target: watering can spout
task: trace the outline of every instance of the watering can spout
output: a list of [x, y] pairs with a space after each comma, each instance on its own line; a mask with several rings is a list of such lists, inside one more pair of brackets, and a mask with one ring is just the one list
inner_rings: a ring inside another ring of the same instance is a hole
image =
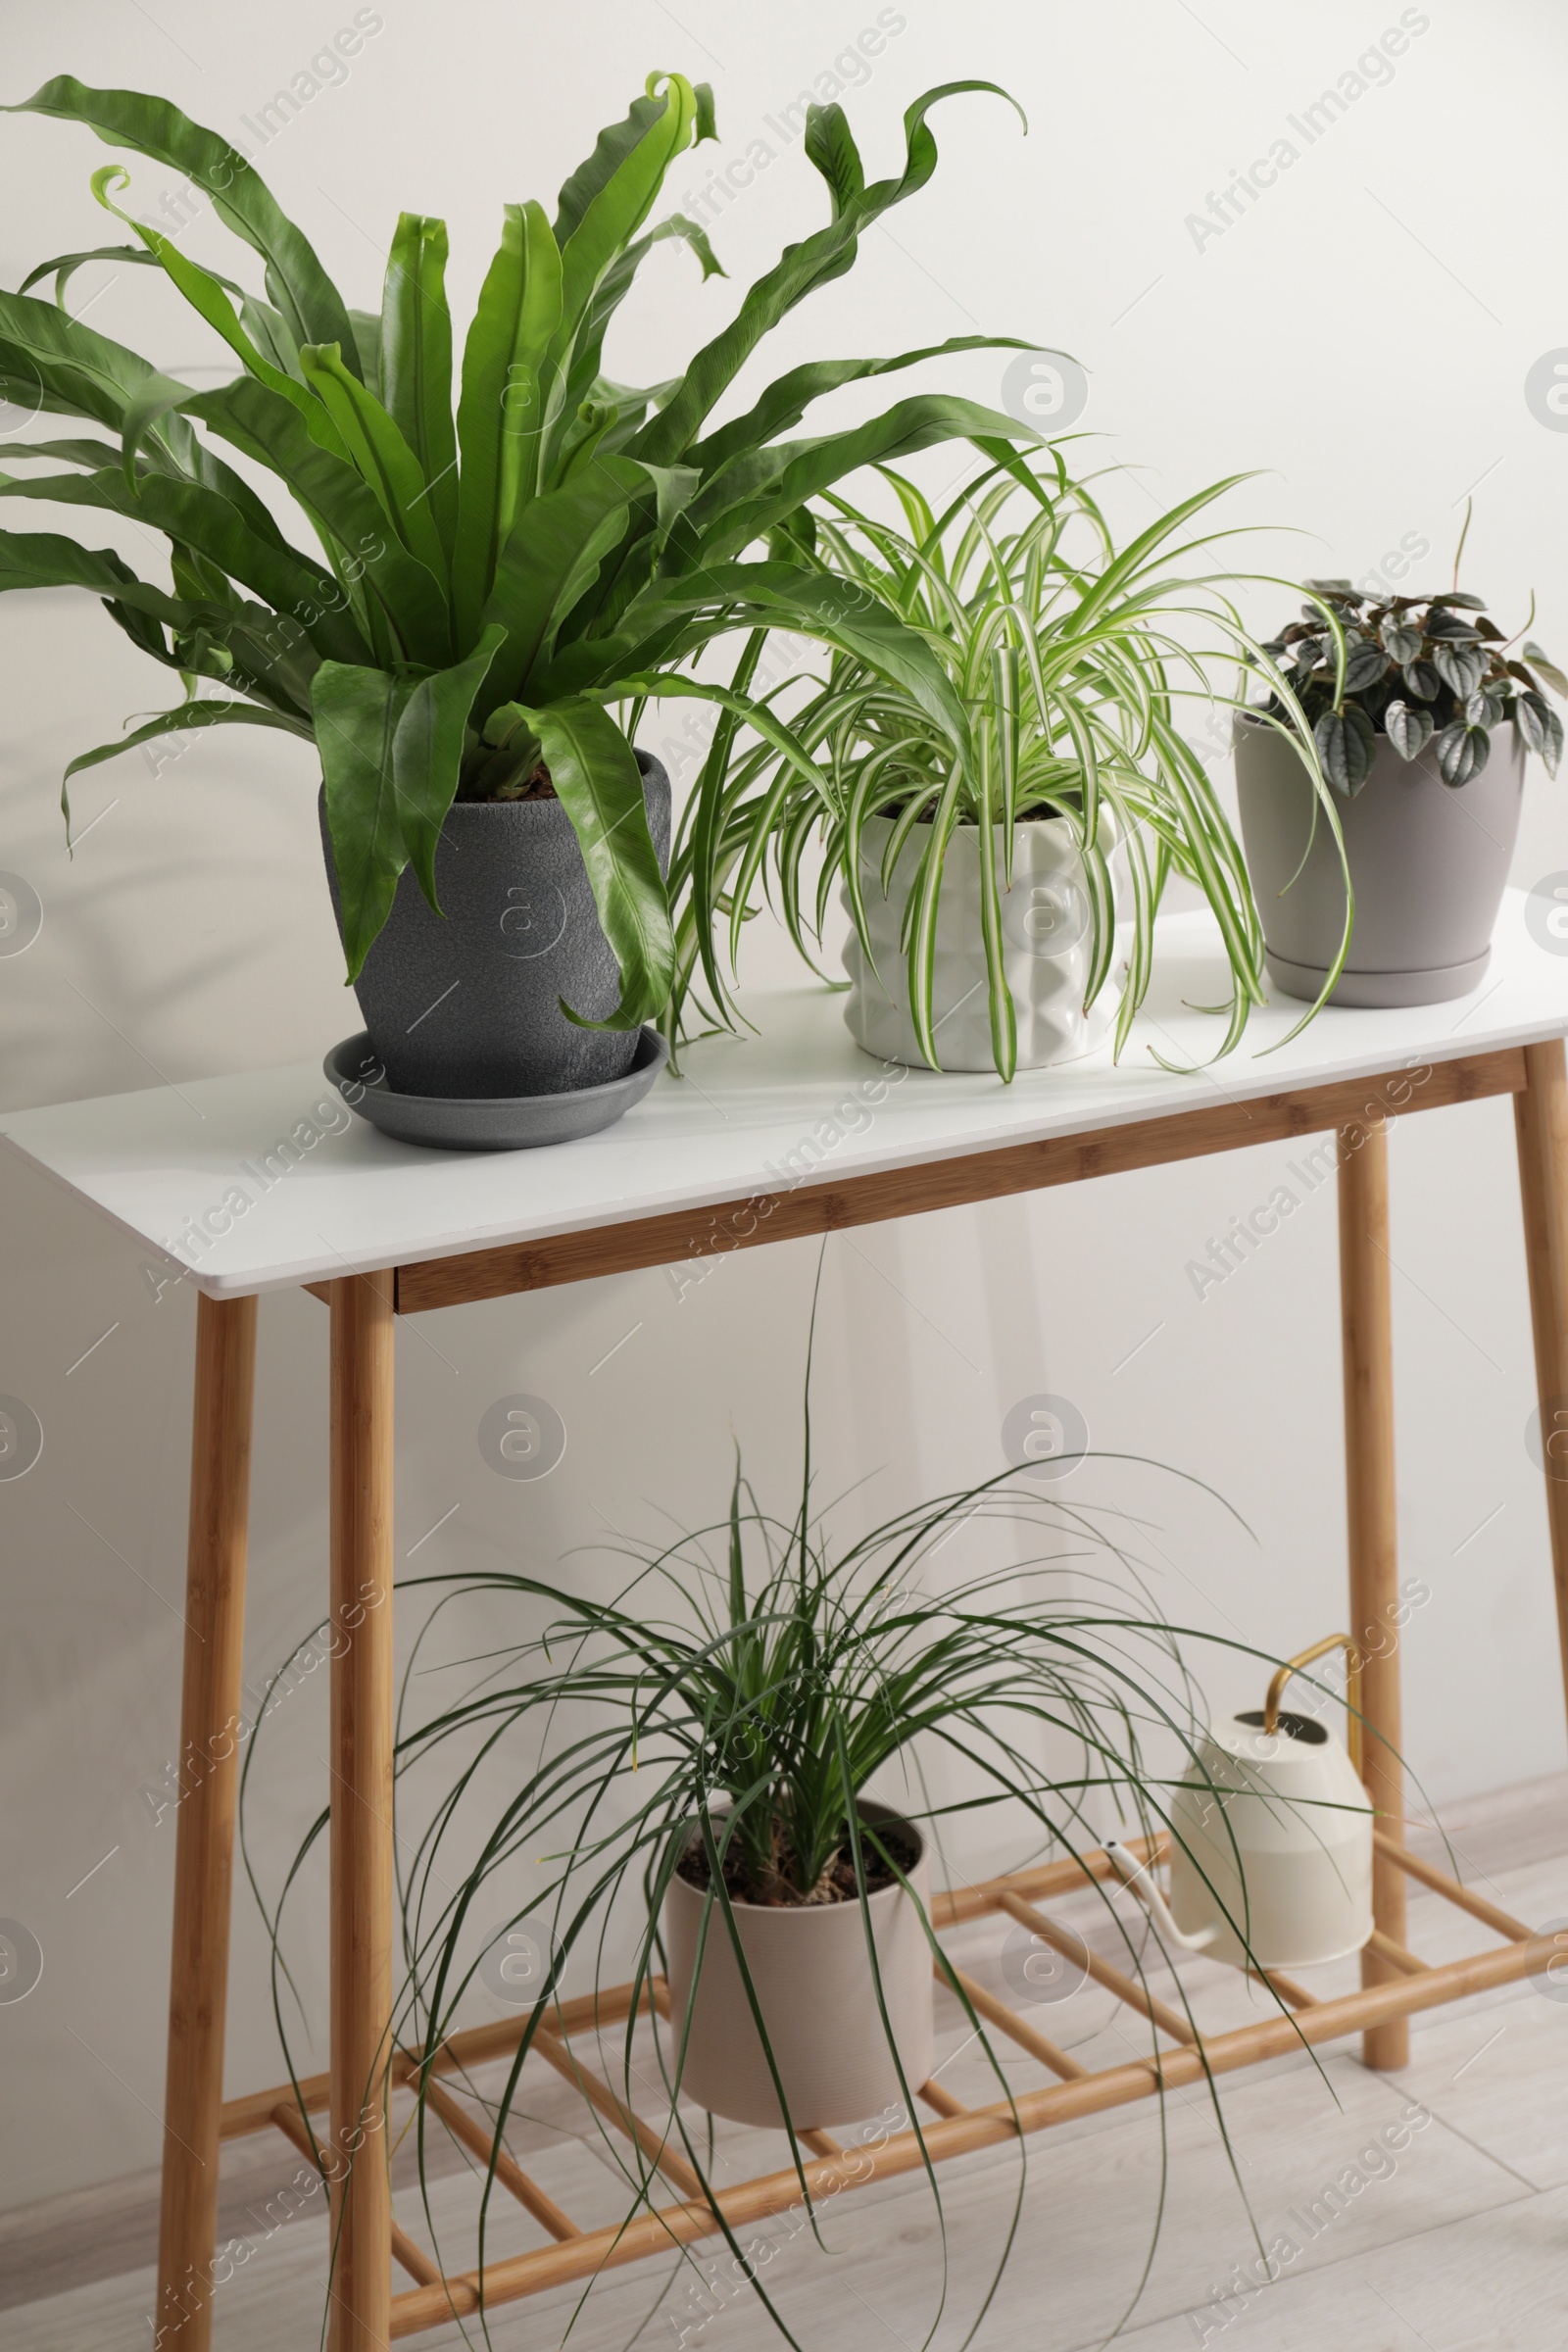
[[1189, 1951], [1203, 1951], [1214, 1942], [1220, 1931], [1217, 1924], [1210, 1924], [1191, 1934], [1180, 1929], [1154, 1883], [1150, 1864], [1139, 1862], [1125, 1844], [1115, 1838], [1105, 1840], [1104, 1850], [1119, 1880], [1147, 1910], [1162, 1940]]

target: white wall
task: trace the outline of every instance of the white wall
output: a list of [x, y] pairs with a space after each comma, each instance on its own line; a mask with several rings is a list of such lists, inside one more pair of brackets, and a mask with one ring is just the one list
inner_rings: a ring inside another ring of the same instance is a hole
[[[897, 169], [901, 107], [931, 82], [988, 74], [1019, 94], [1032, 128], [980, 97], [939, 111], [939, 177], [779, 339], [768, 372], [808, 354], [889, 350], [985, 324], [1074, 351], [1093, 372], [1089, 425], [1149, 483], [1119, 493], [1129, 522], [1222, 472], [1263, 466], [1234, 513], [1308, 534], [1253, 543], [1276, 567], [1362, 574], [1414, 533], [1445, 572], [1468, 489], [1478, 487], [1465, 575], [1512, 618], [1534, 588], [1547, 647], [1568, 646], [1561, 485], [1568, 445], [1526, 410], [1526, 370], [1568, 336], [1561, 295], [1564, 17], [1544, 0], [1468, 9], [1431, 0], [1396, 73], [1308, 148], [1287, 125], [1401, 17], [1390, 0], [1286, 9], [910, 0], [851, 113], [874, 170]], [[0, 1391], [26, 1398], [47, 1431], [37, 1469], [0, 1491], [6, 1567], [0, 1706], [5, 1829], [0, 1911], [39, 1936], [48, 1965], [36, 1993], [0, 2014], [0, 2202], [19, 2203], [154, 2160], [173, 1837], [139, 1794], [175, 1755], [192, 1300], [152, 1295], [133, 1250], [14, 1162], [0, 1157]], [[1327, 1188], [1242, 1273], [1200, 1304], [1182, 1269], [1231, 1214], [1266, 1198], [1290, 1153], [1281, 1147], [862, 1233], [829, 1247], [820, 1396], [827, 1485], [871, 1472], [887, 1504], [994, 1469], [1007, 1405], [1044, 1388], [1077, 1398], [1098, 1446], [1158, 1457], [1211, 1483], [1252, 1525], [1253, 1546], [1213, 1506], [1134, 1472], [1082, 1474], [1157, 1522], [1170, 1614], [1288, 1650], [1344, 1616], [1334, 1213]], [[26, 876], [45, 904], [42, 936], [0, 967], [9, 1106], [316, 1057], [354, 1022], [339, 984], [305, 747], [262, 735], [199, 744], [159, 776], [134, 756], [81, 780], [73, 862], [54, 807], [63, 760], [162, 700], [165, 684], [85, 599], [6, 600], [0, 866]], [[470, 303], [505, 198], [552, 191], [653, 66], [712, 76], [728, 161], [760, 137], [776, 152], [714, 231], [732, 279], [703, 288], [681, 253], [657, 255], [611, 358], [630, 377], [662, 375], [823, 202], [803, 155], [766, 126], [879, 13], [869, 0], [808, 0], [774, 11], [609, 0], [592, 9], [380, 0], [381, 30], [258, 160], [355, 301], [370, 305], [400, 205], [450, 219], [457, 313]], [[424, 1318], [399, 1332], [400, 1548], [458, 1506], [416, 1564], [438, 1570], [507, 1557], [551, 1572], [572, 1546], [714, 1507], [733, 1425], [765, 1491], [783, 1498], [794, 1468], [810, 1247], [747, 1253], [682, 1300], [660, 1271]], [[1405, 1566], [1431, 1588], [1406, 1640], [1409, 1756], [1438, 1797], [1560, 1767], [1564, 1741], [1543, 1508], [1524, 1444], [1531, 1363], [1505, 1103], [1405, 1121], [1394, 1139], [1400, 1491]], [[355, 14], [347, 0], [149, 11], [59, 0], [9, 24], [4, 86], [19, 97], [52, 73], [160, 90], [230, 136]], [[324, 1594], [324, 1313], [305, 1295], [263, 1302], [249, 1659], [263, 1673], [312, 1625]], [[85, 183], [106, 151], [73, 127], [9, 117], [0, 135], [0, 274], [13, 286], [38, 258], [107, 238]], [[177, 371], [214, 359], [172, 294], [131, 273], [75, 281], [92, 321]], [[551, 1396], [570, 1431], [561, 1470], [535, 1487], [493, 1477], [473, 1441], [485, 1405], [519, 1388]], [[240, 1898], [229, 2088], [277, 2079], [260, 1929]], [[303, 1691], [279, 1721], [273, 1813], [324, 1793], [323, 1708]], [[1282, 134], [1303, 151], [1242, 220], [1200, 240], [1187, 217]], [[1568, 790], [1535, 769], [1516, 881], [1568, 865]], [[939, 379], [996, 398], [1002, 365], [980, 355]], [[232, 269], [235, 249], [203, 220], [189, 247]], [[133, 197], [155, 204], [172, 175], [133, 162]], [[146, 564], [150, 546], [90, 525]]]

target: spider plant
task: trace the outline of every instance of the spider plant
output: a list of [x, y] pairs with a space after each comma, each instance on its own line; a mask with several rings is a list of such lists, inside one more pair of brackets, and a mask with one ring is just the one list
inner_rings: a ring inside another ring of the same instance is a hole
[[[1054, 818], [1075, 831], [1089, 900], [1093, 949], [1086, 1004], [1109, 983], [1117, 940], [1112, 859], [1121, 852], [1132, 893], [1128, 970], [1114, 1032], [1119, 1054], [1150, 985], [1157, 907], [1173, 872], [1198, 885], [1217, 922], [1230, 973], [1227, 1028], [1215, 1057], [1234, 1050], [1262, 992], [1263, 941], [1240, 845], [1181, 721], [1184, 701], [1242, 708], [1242, 663], [1262, 671], [1339, 838], [1311, 733], [1290, 682], [1244, 623], [1234, 597], [1247, 582], [1214, 552], [1225, 531], [1191, 527], [1245, 475], [1231, 476], [1180, 502], [1120, 549], [1089, 481], [1070, 478], [1061, 450], [1031, 459], [1001, 451], [936, 514], [916, 485], [888, 464], [879, 467], [902, 509], [903, 529], [830, 489], [792, 520], [789, 547], [805, 575], [842, 580], [919, 636], [942, 666], [968, 719], [969, 745], [959, 745], [873, 657], [834, 649], [826, 674], [790, 706], [792, 736], [816, 758], [808, 775], [761, 736], [736, 751], [734, 729], [720, 728], [685, 816], [670, 878], [681, 903], [671, 1038], [695, 986], [704, 1015], [733, 1025], [739, 1014], [730, 989], [744, 926], [772, 883], [796, 948], [814, 965], [833, 883], [838, 880], [873, 972], [865, 890], [887, 890], [909, 838], [922, 844], [902, 923], [909, 1003], [920, 1053], [940, 1067], [932, 1002], [936, 916], [949, 845], [957, 826], [979, 828], [981, 913], [995, 1067], [1004, 1080], [1016, 1070], [1016, 1012], [1003, 966], [1002, 913], [1020, 823]], [[876, 877], [866, 872], [864, 829], [874, 815], [893, 819]], [[819, 834], [822, 849], [812, 915], [802, 875], [808, 846]]]
[[[657, 75], [563, 184], [554, 220], [536, 200], [510, 206], [462, 351], [454, 414], [454, 332], [444, 288], [448, 234], [441, 220], [404, 213], [393, 235], [379, 312], [352, 310], [243, 153], [159, 97], [53, 78], [18, 109], [75, 122], [182, 175], [263, 266], [267, 298], [198, 264], [175, 240], [115, 202], [129, 175], [116, 164], [93, 174], [92, 191], [133, 241], [56, 257], [0, 301], [0, 396], [28, 412], [61, 413], [109, 434], [9, 445], [7, 456], [63, 469], [0, 477], [0, 495], [92, 508], [168, 537], [172, 584], [143, 581], [119, 555], [52, 534], [0, 533], [0, 589], [74, 585], [92, 591], [137, 646], [183, 680], [181, 703], [70, 763], [71, 774], [155, 736], [244, 722], [281, 730], [317, 745], [341, 893], [348, 976], [357, 975], [408, 864], [435, 906], [434, 849], [452, 798], [505, 798], [543, 769], [574, 825], [623, 987], [611, 1028], [634, 1028], [663, 1006], [674, 968], [669, 913], [628, 734], [650, 693], [706, 694], [746, 714], [799, 771], [810, 763], [770, 712], [672, 670], [725, 629], [785, 625], [893, 674], [962, 753], [968, 719], [940, 664], [901, 618], [829, 572], [747, 557], [780, 517], [853, 468], [959, 435], [995, 446], [1029, 430], [967, 400], [918, 393], [847, 431], [781, 439], [823, 393], [993, 339], [973, 335], [893, 356], [797, 364], [722, 426], [710, 415], [765, 336], [808, 295], [853, 267], [862, 233], [930, 181], [938, 155], [926, 116], [943, 96], [997, 85], [965, 80], [928, 91], [906, 110], [902, 172], [870, 182], [840, 107], [811, 107], [803, 147], [828, 188], [829, 221], [788, 247], [674, 379], [633, 388], [603, 371], [605, 335], [650, 252], [682, 239], [709, 277], [720, 269], [702, 230], [677, 213], [647, 225], [666, 172], [685, 149], [714, 134], [711, 93], [671, 73]], [[99, 262], [160, 270], [237, 358], [240, 372], [213, 390], [183, 384], [68, 314], [62, 303], [72, 273]], [[317, 533], [323, 561], [290, 545], [268, 504], [219, 452], [222, 446], [266, 469]], [[56, 303], [26, 291], [53, 272]], [[608, 706], [630, 707], [625, 733]]]
[[[746, 2262], [720, 2197], [710, 2123], [678, 2101], [694, 2003], [659, 2019], [662, 1902], [682, 1866], [704, 1884], [702, 1936], [734, 1951], [779, 2096], [805, 2214], [818, 2220], [741, 1940], [739, 1907], [804, 1901], [837, 1864], [844, 1899], [859, 1904], [870, 1974], [882, 1989], [867, 1905], [879, 1872], [914, 1898], [893, 1838], [862, 1808], [869, 1786], [898, 1780], [899, 1812], [936, 1843], [1004, 1807], [1021, 1826], [1022, 1862], [1099, 1845], [1092, 1816], [1107, 1806], [1152, 1834], [1168, 1825], [1167, 1793], [1194, 1762], [1202, 1716], [1175, 1628], [1121, 1596], [1143, 1569], [1117, 1540], [1116, 1515], [1040, 1495], [1011, 1471], [900, 1511], [842, 1545], [813, 1500], [808, 1401], [802, 1484], [792, 1516], [765, 1512], [737, 1462], [726, 1510], [712, 1523], [645, 1552], [611, 1599], [505, 1569], [404, 1580], [432, 1604], [406, 1668], [396, 1748], [404, 1974], [393, 2030], [415, 2096], [421, 2183], [441, 2114], [425, 2094], [486, 1955], [526, 1923], [543, 1958], [535, 1997], [525, 2001], [503, 2085], [469, 2083], [501, 2152], [530, 2049], [556, 2050], [564, 1977], [589, 1965], [597, 1988], [613, 1943], [633, 1942], [625, 2030], [600, 2026], [601, 2057], [652, 2131], [624, 2138], [584, 2111], [627, 2186], [632, 2214], [661, 2202], [656, 2150], [678, 2148], [711, 2209], [710, 2230]], [[1037, 1556], [950, 1575], [934, 1558], [955, 1538], [983, 1546], [987, 1528], [1022, 1526], [1040, 1541]], [[999, 2111], [1018, 2123], [1005, 2069], [921, 1907], [920, 1927], [996, 2081]], [[287, 1902], [328, 1815], [310, 1828], [275, 1901], [262, 1902], [273, 1947], [275, 2010], [286, 2049], [289, 2037], [279, 1991]], [[967, 1793], [934, 1803], [925, 1777], [939, 1758], [968, 1778]], [[940, 2212], [940, 2190], [902, 2064], [902, 2103]], [[1141, 1980], [1144, 1941], [1098, 1888]], [[784, 2335], [792, 2337], [754, 2262], [744, 2272]], [[492, 2159], [479, 2215], [480, 2269], [497, 2164]], [[260, 1741], [245, 1759], [242, 1821]], [[450, 1629], [476, 1620], [477, 1649]]]

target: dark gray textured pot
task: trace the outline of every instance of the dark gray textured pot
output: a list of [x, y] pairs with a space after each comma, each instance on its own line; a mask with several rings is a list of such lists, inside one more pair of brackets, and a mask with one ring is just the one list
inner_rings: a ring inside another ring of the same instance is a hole
[[[355, 988], [366, 1025], [392, 1089], [415, 1096], [466, 1098], [543, 1095], [606, 1084], [626, 1074], [637, 1050], [638, 1034], [579, 1029], [564, 1016], [558, 999], [591, 1019], [607, 1016], [619, 1001], [618, 967], [602, 930], [578, 841], [562, 803], [553, 800], [454, 804], [442, 829], [434, 865], [443, 919], [431, 911], [411, 869], [401, 875], [387, 922], [371, 946]], [[638, 752], [650, 826], [662, 870], [668, 871], [672, 800], [667, 773], [653, 756]], [[319, 819], [328, 879], [341, 936], [340, 901], [322, 792]]]
[[[1520, 819], [1525, 752], [1517, 730], [1510, 724], [1494, 729], [1488, 766], [1462, 788], [1445, 785], [1429, 751], [1409, 764], [1379, 735], [1370, 775], [1354, 798], [1335, 798], [1355, 898], [1354, 921], [1345, 969], [1329, 1001], [1340, 1005], [1392, 1006], [1446, 1001], [1470, 993], [1484, 975]], [[1243, 843], [1265, 938], [1267, 971], [1283, 993], [1315, 1000], [1336, 956], [1345, 922], [1346, 895], [1337, 847], [1321, 818], [1308, 855], [1314, 792], [1289, 741], [1255, 720], [1238, 715], [1233, 737]]]

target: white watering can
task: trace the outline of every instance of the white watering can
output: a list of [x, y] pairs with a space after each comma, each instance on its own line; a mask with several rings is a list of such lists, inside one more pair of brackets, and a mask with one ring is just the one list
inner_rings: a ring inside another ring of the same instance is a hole
[[[1152, 1872], [1115, 1839], [1105, 1845], [1113, 1866], [1169, 1942], [1244, 1968], [1288, 1970], [1337, 1959], [1362, 1948], [1372, 1934], [1373, 1813], [1361, 1777], [1360, 1654], [1350, 1637], [1336, 1634], [1280, 1667], [1269, 1687], [1265, 1706], [1216, 1720], [1199, 1745], [1199, 1757], [1171, 1800], [1169, 1906], [1154, 1886]], [[1291, 1675], [1340, 1646], [1348, 1663], [1348, 1748], [1316, 1719], [1281, 1711], [1280, 1697]]]

